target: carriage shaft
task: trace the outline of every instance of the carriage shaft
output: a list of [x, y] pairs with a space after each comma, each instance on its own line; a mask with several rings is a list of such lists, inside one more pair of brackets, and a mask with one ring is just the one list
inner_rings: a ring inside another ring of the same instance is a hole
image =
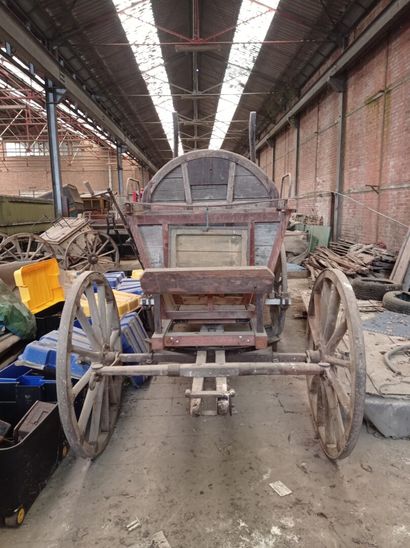
[[155, 365], [144, 365], [104, 366], [98, 369], [98, 374], [107, 375], [132, 376], [136, 375], [151, 376], [202, 377], [220, 377], [254, 375], [318, 375], [324, 372], [328, 364], [318, 364], [303, 362], [278, 362], [244, 363], [240, 362], [222, 363], [217, 363], [204, 364], [198, 365], [194, 363], [186, 363], [182, 364], [170, 363], [166, 363]]

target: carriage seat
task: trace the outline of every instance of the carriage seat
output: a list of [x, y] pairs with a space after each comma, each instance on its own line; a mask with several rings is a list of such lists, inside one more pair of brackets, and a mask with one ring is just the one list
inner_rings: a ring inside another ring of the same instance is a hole
[[267, 266], [239, 266], [232, 267], [170, 268], [162, 268], [146, 269], [141, 279], [141, 286], [145, 293], [152, 294], [197, 295], [228, 294], [264, 294], [269, 293], [273, 290], [274, 274]]

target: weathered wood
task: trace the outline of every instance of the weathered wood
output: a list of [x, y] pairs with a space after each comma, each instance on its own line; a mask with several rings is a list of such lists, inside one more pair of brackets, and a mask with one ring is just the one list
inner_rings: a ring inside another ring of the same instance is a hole
[[234, 184], [236, 169], [236, 164], [235, 162], [231, 162], [229, 168], [228, 180], [227, 187], [227, 201], [228, 203], [232, 203], [234, 198]]
[[390, 277], [391, 280], [397, 283], [403, 283], [407, 272], [409, 268], [410, 260], [410, 227], [402, 245], [397, 258]]
[[234, 228], [211, 228], [206, 231], [201, 227], [187, 227], [185, 228], [172, 228], [171, 233], [170, 252], [169, 250], [170, 259], [169, 263], [171, 267], [228, 266], [244, 266], [248, 264], [248, 256], [247, 249], [248, 237], [247, 230], [243, 228], [236, 229]]
[[[219, 150], [215, 151], [207, 150], [199, 150], [190, 152], [170, 161], [153, 176], [144, 193], [143, 202], [148, 203], [152, 201], [158, 203], [160, 200], [164, 202], [174, 201], [175, 193], [171, 193], [171, 186], [169, 182], [171, 174], [177, 182], [174, 172], [186, 162], [189, 182], [192, 191], [198, 185], [227, 186], [231, 162], [238, 166], [234, 184], [236, 188], [233, 197], [233, 201], [243, 199], [248, 196], [252, 199], [266, 197], [279, 198], [279, 193], [268, 177], [259, 167], [249, 160], [232, 152]], [[164, 183], [166, 191], [162, 192], [161, 187]], [[226, 192], [223, 200], [228, 201]]]
[[145, 270], [141, 280], [141, 286], [146, 293], [197, 294], [218, 294], [225, 293], [229, 294], [242, 293], [269, 293], [273, 287], [274, 276], [271, 270], [266, 267], [244, 267], [226, 268], [206, 267], [204, 268], [184, 268], [150, 269]]
[[184, 162], [181, 167], [182, 167], [183, 182], [184, 190], [185, 200], [187, 204], [192, 204], [192, 200], [190, 183], [189, 180], [187, 164]]
[[[192, 398], [190, 401], [190, 415], [200, 416], [201, 398]], [[192, 392], [199, 392], [203, 390], [204, 381], [204, 377], [194, 377], [192, 383]], [[201, 350], [197, 352], [196, 365], [201, 365], [206, 363], [207, 355], [206, 350]]]

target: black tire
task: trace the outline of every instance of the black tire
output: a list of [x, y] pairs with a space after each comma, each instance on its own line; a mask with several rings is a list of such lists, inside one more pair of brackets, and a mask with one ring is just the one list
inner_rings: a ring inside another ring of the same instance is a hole
[[383, 305], [385, 309], [398, 313], [410, 315], [410, 292], [400, 291], [392, 291], [386, 293], [383, 298]]
[[362, 278], [355, 278], [352, 282], [352, 286], [357, 299], [366, 300], [382, 300], [385, 293], [393, 291], [400, 290], [402, 286], [388, 279], [382, 278], [364, 277]]

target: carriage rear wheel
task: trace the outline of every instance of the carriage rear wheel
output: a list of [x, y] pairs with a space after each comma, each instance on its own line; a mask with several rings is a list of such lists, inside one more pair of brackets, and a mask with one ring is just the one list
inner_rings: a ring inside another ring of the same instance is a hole
[[365, 349], [360, 316], [354, 292], [346, 276], [340, 270], [330, 269], [322, 272], [316, 280], [312, 292], [308, 309], [308, 344], [311, 351], [318, 353], [316, 358], [330, 364], [322, 375], [308, 377], [308, 394], [313, 421], [321, 446], [328, 457], [334, 460], [347, 457], [353, 449], [360, 433], [364, 410], [366, 375]]
[[[61, 318], [57, 351], [57, 365], [56, 380], [58, 404], [61, 421], [68, 442], [76, 455], [85, 458], [95, 458], [104, 450], [112, 434], [119, 412], [121, 397], [122, 377], [99, 375], [98, 370], [103, 365], [117, 365], [111, 356], [121, 353], [121, 341], [120, 322], [117, 308], [111, 288], [103, 275], [99, 273], [88, 272], [79, 276], [66, 301]], [[78, 381], [73, 385], [74, 367]], [[82, 376], [77, 374], [79, 370], [83, 372]], [[81, 329], [76, 327], [77, 321]]]
[[[275, 296], [286, 297], [288, 296], [287, 267], [286, 253], [284, 245], [282, 245], [281, 250], [274, 273], [274, 292]], [[285, 325], [286, 312], [288, 308], [288, 305], [271, 305], [269, 308], [271, 322], [271, 326], [269, 330], [273, 342], [277, 341], [282, 333]]]
[[50, 244], [37, 235], [30, 233], [18, 233], [3, 239], [0, 244], [0, 264], [2, 264], [17, 261], [35, 261], [47, 259], [54, 257], [54, 251]]

